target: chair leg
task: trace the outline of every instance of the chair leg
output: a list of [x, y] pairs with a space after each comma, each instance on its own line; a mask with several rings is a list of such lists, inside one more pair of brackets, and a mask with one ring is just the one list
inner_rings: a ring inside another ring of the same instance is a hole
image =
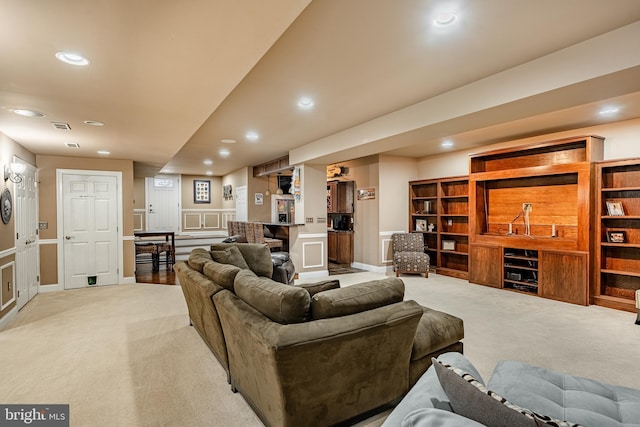
[[396, 277], [399, 277], [399, 272], [400, 271], [396, 270]]
[[429, 270], [425, 271], [425, 278], [428, 278], [429, 272], [427, 271]]
[[153, 255], [152, 253], [152, 271], [154, 272], [158, 272], [159, 270], [159, 255], [158, 253], [154, 253]]

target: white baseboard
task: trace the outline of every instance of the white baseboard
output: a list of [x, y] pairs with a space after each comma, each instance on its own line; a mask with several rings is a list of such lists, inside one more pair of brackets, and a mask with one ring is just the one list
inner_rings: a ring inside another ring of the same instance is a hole
[[122, 278], [121, 283], [122, 284], [134, 284], [136, 283], [135, 276], [131, 277], [126, 277]]
[[39, 293], [43, 293], [59, 291], [64, 290], [61, 284], [51, 284], [49, 285], [39, 285], [38, 291]]
[[355, 262], [350, 265], [354, 268], [360, 269], [376, 273], [383, 274], [389, 273], [388, 272], [389, 266], [376, 266]]

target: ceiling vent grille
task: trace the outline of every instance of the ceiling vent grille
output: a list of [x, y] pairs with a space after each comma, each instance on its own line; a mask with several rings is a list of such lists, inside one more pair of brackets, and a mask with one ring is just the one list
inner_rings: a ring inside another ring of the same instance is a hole
[[66, 142], [65, 145], [66, 147], [71, 148], [78, 148], [80, 147], [78, 143], [68, 142]]
[[58, 122], [51, 122], [51, 123], [56, 129], [65, 130], [71, 130], [71, 128], [69, 124], [68, 123]]

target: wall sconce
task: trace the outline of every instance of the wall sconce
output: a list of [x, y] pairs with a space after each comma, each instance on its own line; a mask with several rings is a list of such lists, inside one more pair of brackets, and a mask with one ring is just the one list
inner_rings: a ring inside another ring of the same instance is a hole
[[23, 178], [22, 174], [25, 172], [26, 168], [25, 164], [13, 162], [9, 166], [5, 165], [4, 170], [4, 181], [10, 180], [15, 183], [20, 183]]

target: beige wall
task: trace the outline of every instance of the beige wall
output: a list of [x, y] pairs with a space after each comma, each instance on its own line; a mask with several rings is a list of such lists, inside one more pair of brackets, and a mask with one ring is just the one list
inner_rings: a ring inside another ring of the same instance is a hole
[[469, 154], [492, 150], [505, 147], [529, 144], [582, 135], [598, 135], [605, 138], [604, 147], [604, 160], [640, 157], [640, 146], [638, 142], [640, 137], [640, 119], [635, 119], [615, 123], [577, 129], [517, 140], [472, 149], [453, 152], [419, 159], [418, 164], [418, 179], [427, 179], [461, 175], [469, 175]]
[[[39, 177], [39, 220], [48, 222], [48, 229], [41, 230], [40, 239], [57, 239], [57, 208], [56, 173], [57, 169], [108, 171], [122, 172], [122, 185], [123, 235], [125, 239], [123, 242], [123, 277], [134, 277], [133, 239], [126, 239], [133, 236], [133, 217], [134, 195], [133, 162], [129, 160], [118, 160], [49, 156], [43, 156], [37, 155], [36, 160]], [[41, 280], [41, 285], [57, 284], [57, 266], [41, 262], [41, 279], [47, 278], [47, 282]], [[57, 245], [47, 245], [53, 247]]]
[[[249, 168], [248, 171], [248, 221], [271, 222], [271, 197], [265, 194], [268, 187], [271, 194], [275, 194], [277, 187], [277, 178], [271, 177], [269, 180], [267, 176], [261, 177], [253, 177], [253, 168]], [[261, 193], [263, 197], [263, 204], [258, 206], [255, 202], [255, 193]]]

